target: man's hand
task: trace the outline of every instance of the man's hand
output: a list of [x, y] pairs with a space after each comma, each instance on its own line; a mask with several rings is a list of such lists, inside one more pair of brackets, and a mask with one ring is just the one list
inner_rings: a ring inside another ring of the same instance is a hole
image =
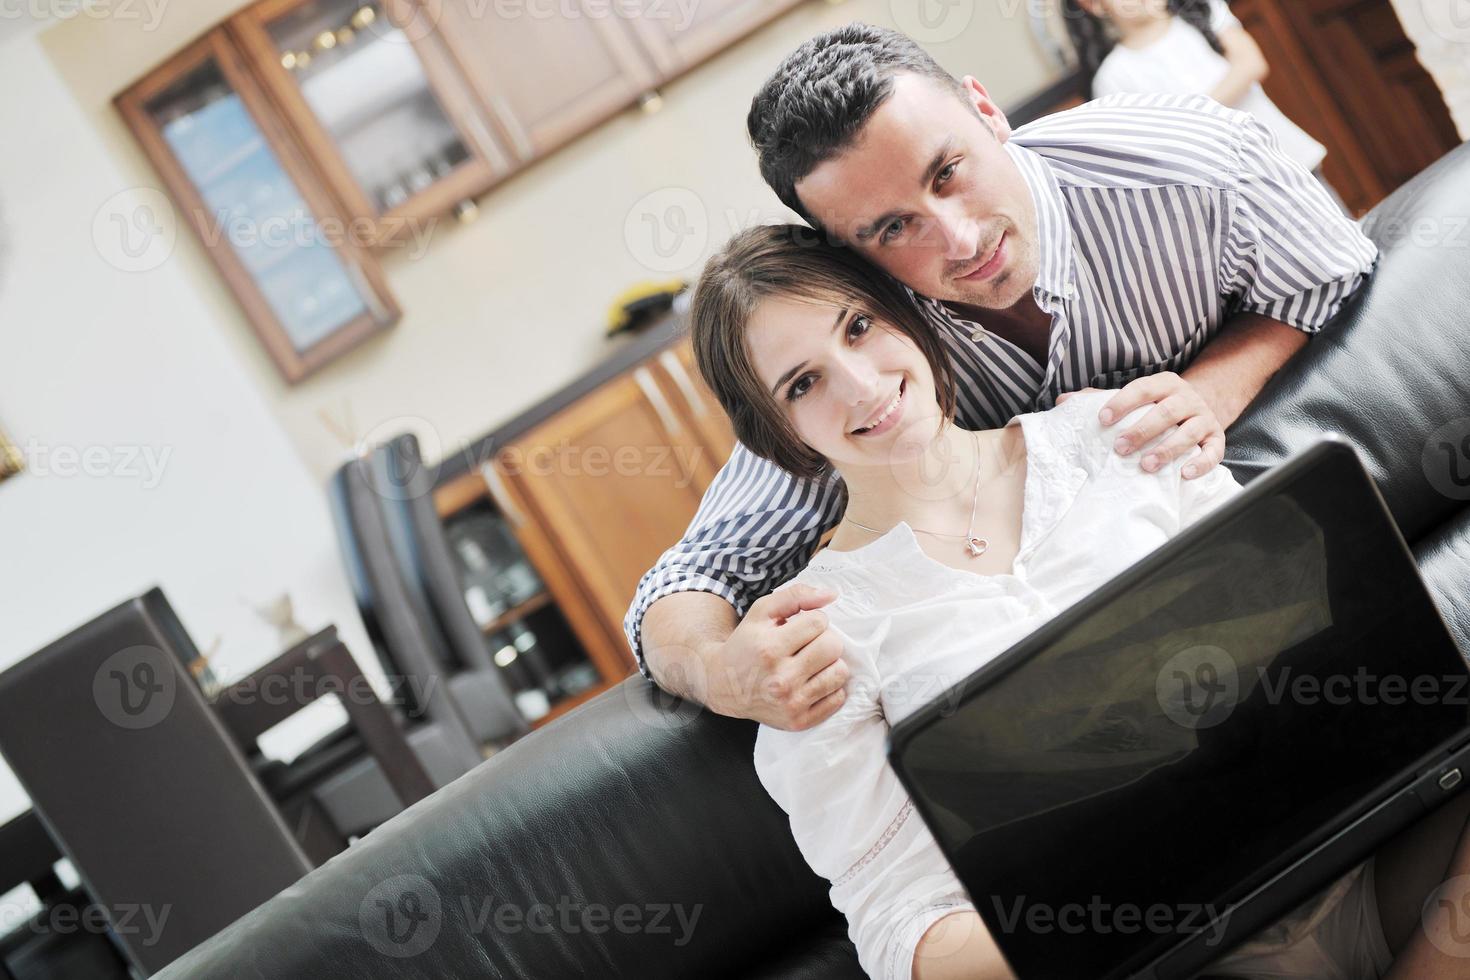
[[849, 671], [841, 657], [843, 645], [820, 608], [837, 598], [833, 592], [795, 582], [756, 601], [708, 665], [711, 707], [722, 714], [748, 718], [782, 730], [797, 731], [811, 728], [834, 714], [843, 704]]
[[[1172, 372], [1161, 373], [1136, 379], [1117, 391], [1100, 411], [1099, 419], [1105, 427], [1116, 423], [1140, 407], [1153, 404], [1153, 410], [1118, 435], [1114, 445], [1120, 455], [1127, 456], [1147, 445], [1150, 449], [1140, 465], [1146, 472], [1155, 472], [1172, 460], [1198, 447], [1200, 452], [1185, 465], [1182, 476], [1187, 480], [1205, 475], [1222, 461], [1225, 448], [1224, 426], [1202, 394], [1187, 380]], [[1156, 445], [1149, 444], [1172, 430], [1171, 434]], [[1075, 392], [1058, 397], [1059, 405]]]

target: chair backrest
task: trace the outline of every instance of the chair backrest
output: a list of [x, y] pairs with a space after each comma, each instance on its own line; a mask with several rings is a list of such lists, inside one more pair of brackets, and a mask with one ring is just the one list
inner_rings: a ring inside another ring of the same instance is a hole
[[48, 833], [75, 866], [88, 892], [107, 913], [115, 936], [132, 964], [145, 974], [157, 970], [297, 880], [312, 868], [231, 738], [191, 680], [168, 632], [149, 611], [141, 597], [121, 604], [0, 674], [0, 750], [29, 796]]
[[427, 719], [441, 725], [467, 771], [483, 760], [471, 728], [449, 692], [448, 678], [455, 671], [445, 652], [447, 646], [419, 596], [409, 589], [394, 552], [384, 495], [380, 490], [373, 457], [349, 460], [334, 474], [328, 489], [345, 566], [367, 631], [392, 686], [394, 703], [403, 706], [410, 718]]
[[[429, 470], [425, 469], [416, 436], [404, 433], [378, 448], [373, 455], [373, 471], [379, 486], [394, 552], [407, 589], [416, 594], [420, 605], [432, 619], [450, 657], [458, 668], [482, 673], [486, 682], [477, 701], [478, 716], [470, 722], [488, 741], [526, 733], [530, 728], [515, 704], [492, 657], [483, 632], [470, 613], [464, 598], [463, 585], [432, 496], [433, 484]], [[494, 717], [482, 717], [487, 711]]]

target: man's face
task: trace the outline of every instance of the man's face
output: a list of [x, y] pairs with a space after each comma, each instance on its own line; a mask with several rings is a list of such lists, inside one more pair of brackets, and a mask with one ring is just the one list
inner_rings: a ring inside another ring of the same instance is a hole
[[992, 309], [1009, 308], [1028, 295], [1036, 281], [1039, 251], [1035, 208], [1027, 184], [1002, 145], [1011, 133], [1003, 115], [974, 78], [964, 79], [966, 101], [934, 80], [905, 73], [895, 78], [893, 94], [869, 119], [851, 148], [820, 165], [795, 186], [801, 202], [821, 224], [885, 271], [925, 296]]

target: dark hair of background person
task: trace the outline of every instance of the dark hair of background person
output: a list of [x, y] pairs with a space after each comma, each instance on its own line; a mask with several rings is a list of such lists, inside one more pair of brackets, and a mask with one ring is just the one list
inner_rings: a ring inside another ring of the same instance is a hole
[[819, 477], [827, 471], [827, 461], [800, 440], [776, 398], [758, 378], [750, 359], [746, 332], [763, 299], [779, 297], [850, 309], [873, 318], [873, 329], [890, 329], [912, 342], [932, 368], [939, 407], [945, 419], [954, 418], [956, 395], [953, 371], [938, 334], [907, 291], [848, 247], [823, 241], [820, 234], [798, 224], [757, 226], [738, 233], [707, 262], [694, 291], [690, 315], [693, 346], [698, 368], [733, 424], [735, 435], [747, 449], [799, 477]]
[[[1083, 9], [1079, 0], [1061, 0], [1063, 18], [1078, 60], [1078, 68], [1084, 78], [1086, 90], [1091, 97], [1094, 78], [1103, 61], [1112, 50], [1116, 42], [1107, 23]], [[1211, 26], [1209, 0], [1168, 0], [1167, 7], [1171, 13], [1199, 31], [1217, 53], [1224, 54], [1223, 46]]]

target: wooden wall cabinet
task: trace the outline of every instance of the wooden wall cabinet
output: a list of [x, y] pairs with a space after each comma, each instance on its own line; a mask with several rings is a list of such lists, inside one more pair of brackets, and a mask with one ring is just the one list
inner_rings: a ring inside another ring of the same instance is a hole
[[348, 213], [372, 221], [371, 245], [386, 245], [409, 237], [419, 223], [447, 214], [456, 203], [484, 192], [515, 167], [509, 151], [485, 123], [437, 29], [426, 22], [423, 9], [410, 0], [263, 0], [238, 13], [227, 24], [291, 127], [309, 151]]
[[162, 177], [180, 211], [198, 235], [282, 374], [295, 382], [398, 320], [399, 314], [375, 260], [351, 239], [348, 220], [316, 169], [289, 132], [237, 48], [223, 32], [212, 31], [117, 97], [116, 105]]
[[693, 3], [670, 0], [639, 0], [641, 16], [629, 20], [661, 75], [660, 81], [671, 78], [714, 55], [739, 39], [800, 4], [803, 0], [699, 0]]

